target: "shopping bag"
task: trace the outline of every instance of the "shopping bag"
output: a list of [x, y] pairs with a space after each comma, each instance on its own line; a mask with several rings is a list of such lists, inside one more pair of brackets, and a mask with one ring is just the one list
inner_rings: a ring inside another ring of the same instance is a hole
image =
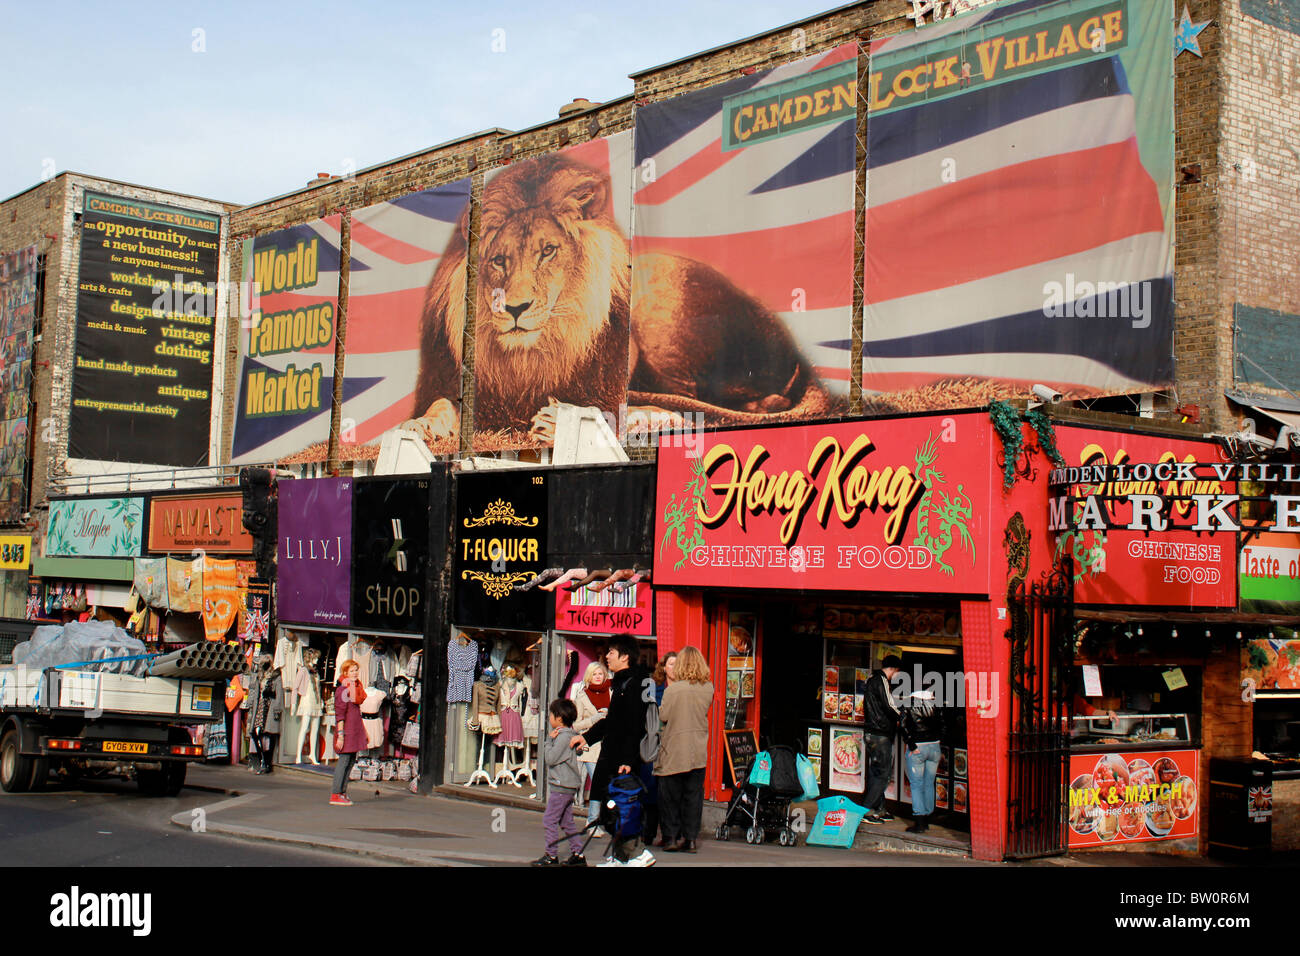
[[806, 845], [816, 845], [851, 848], [857, 831], [867, 810], [842, 796], [834, 796], [819, 800], [817, 814], [806, 841]]
[[750, 766], [746, 781], [747, 784], [755, 786], [769, 786], [771, 781], [772, 759], [768, 751], [761, 751], [754, 758]]
[[803, 793], [799, 800], [806, 801], [817, 800], [820, 795], [819, 783], [817, 775], [809, 758], [799, 753], [796, 757], [796, 769], [799, 782], [803, 787]]

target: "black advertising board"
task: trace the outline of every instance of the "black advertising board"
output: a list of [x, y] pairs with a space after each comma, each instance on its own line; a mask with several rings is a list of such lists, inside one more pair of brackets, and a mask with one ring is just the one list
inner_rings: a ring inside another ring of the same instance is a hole
[[546, 567], [548, 486], [553, 474], [512, 469], [463, 475], [457, 478], [454, 554], [454, 623], [458, 626], [540, 631], [549, 628], [549, 611], [554, 601], [553, 595], [538, 588], [525, 592], [513, 591], [514, 586], [525, 583]]
[[724, 730], [727, 760], [733, 786], [738, 788], [743, 785], [751, 765], [758, 752], [757, 740], [754, 729], [742, 729], [738, 730]]
[[74, 369], [69, 427], [69, 457], [178, 466], [208, 465], [209, 436], [220, 224], [219, 215], [87, 192], [82, 219]]
[[377, 479], [356, 479], [353, 490], [353, 563], [351, 624], [353, 629], [406, 633], [423, 633], [428, 597], [430, 478]]

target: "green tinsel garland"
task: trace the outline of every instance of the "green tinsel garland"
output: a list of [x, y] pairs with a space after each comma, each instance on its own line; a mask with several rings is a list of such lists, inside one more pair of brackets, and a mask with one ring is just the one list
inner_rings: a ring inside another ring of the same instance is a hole
[[1065, 461], [1056, 444], [1053, 426], [1047, 414], [1038, 408], [1032, 409], [1022, 415], [1016, 408], [1008, 403], [996, 400], [989, 403], [989, 415], [1002, 443], [1004, 452], [1004, 489], [1009, 490], [1014, 486], [1017, 462], [1023, 446], [1022, 422], [1028, 422], [1038, 436], [1039, 444], [1045, 455], [1057, 466], [1065, 466]]

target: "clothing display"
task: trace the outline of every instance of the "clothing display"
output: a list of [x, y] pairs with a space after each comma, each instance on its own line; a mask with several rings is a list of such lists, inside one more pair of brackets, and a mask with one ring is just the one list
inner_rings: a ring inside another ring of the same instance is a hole
[[536, 743], [540, 734], [540, 703], [535, 694], [533, 677], [530, 672], [525, 681], [526, 704], [522, 722], [525, 739]]
[[448, 665], [449, 671], [447, 695], [447, 703], [470, 702], [473, 691], [474, 676], [478, 661], [479, 647], [477, 642], [462, 635], [457, 639], [451, 640], [448, 645]]
[[523, 747], [524, 739], [521, 711], [525, 695], [523, 685], [515, 678], [507, 677], [502, 680], [498, 700], [498, 711], [502, 727], [496, 741], [499, 746], [514, 747]]
[[298, 668], [292, 686], [294, 697], [292, 712], [294, 716], [311, 718], [321, 716], [323, 711], [322, 703], [319, 691], [319, 680], [312, 669], [303, 666]]
[[138, 558], [134, 558], [133, 579], [134, 588], [144, 604], [153, 608], [166, 609], [168, 600], [167, 567], [167, 558]]
[[268, 734], [276, 734], [280, 733], [284, 707], [284, 692], [279, 672], [272, 669], [269, 673], [265, 673], [253, 682], [250, 692], [250, 708], [252, 727]]
[[304, 643], [295, 635], [287, 635], [281, 637], [276, 645], [273, 662], [274, 667], [281, 669], [285, 685], [291, 688], [297, 687], [297, 678], [303, 659]]
[[236, 583], [236, 569], [234, 560], [221, 560], [205, 557], [201, 559], [203, 599], [202, 612], [206, 638], [210, 641], [223, 641], [238, 613], [239, 599]]
[[357, 637], [352, 637], [340, 646], [335, 658], [335, 673], [341, 673], [341, 664], [350, 659], [356, 661], [359, 667], [359, 678], [369, 683], [372, 649], [370, 643]]
[[203, 605], [203, 559], [187, 560], [169, 557], [166, 562], [168, 606], [171, 611], [179, 613], [201, 613]]

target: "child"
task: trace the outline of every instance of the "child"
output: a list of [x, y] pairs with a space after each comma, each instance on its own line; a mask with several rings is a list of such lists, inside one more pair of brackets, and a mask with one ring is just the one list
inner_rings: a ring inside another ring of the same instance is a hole
[[574, 797], [582, 782], [576, 751], [568, 745], [574, 734], [573, 725], [577, 715], [576, 705], [568, 699], [556, 699], [549, 706], [548, 711], [551, 730], [544, 746], [549, 792], [543, 823], [547, 843], [544, 855], [533, 862], [534, 867], [560, 865], [554, 849], [558, 844], [560, 826], [568, 838], [572, 855], [563, 863], [568, 866], [586, 866], [582, 853], [581, 831], [573, 832], [572, 813], [574, 806]]

